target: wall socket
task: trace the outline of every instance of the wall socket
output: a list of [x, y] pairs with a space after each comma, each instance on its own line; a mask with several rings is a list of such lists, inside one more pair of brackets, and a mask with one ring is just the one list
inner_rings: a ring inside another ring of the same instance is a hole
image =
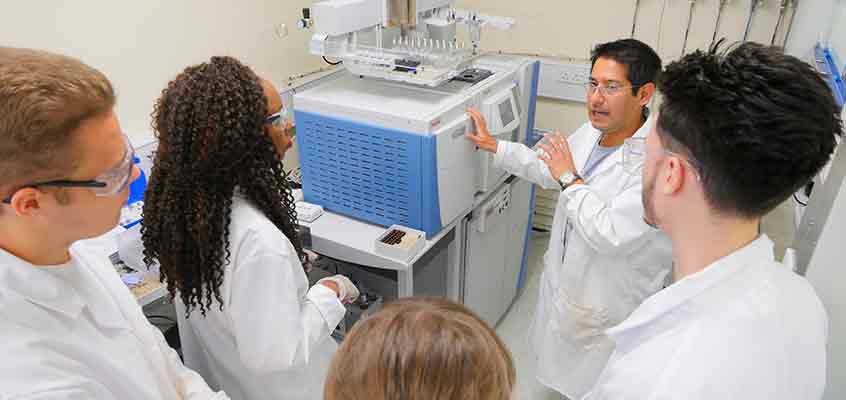
[[538, 91], [539, 96], [584, 103], [586, 98], [585, 94], [584, 83], [588, 81], [590, 76], [590, 62], [579, 60], [568, 61], [550, 60], [542, 60], [540, 71], [540, 77]]

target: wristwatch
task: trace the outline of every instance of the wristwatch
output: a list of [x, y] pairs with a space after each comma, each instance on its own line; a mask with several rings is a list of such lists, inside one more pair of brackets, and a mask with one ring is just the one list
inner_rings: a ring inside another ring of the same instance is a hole
[[561, 175], [558, 181], [560, 185], [562, 190], [565, 190], [575, 182], [583, 178], [577, 173], [568, 171]]

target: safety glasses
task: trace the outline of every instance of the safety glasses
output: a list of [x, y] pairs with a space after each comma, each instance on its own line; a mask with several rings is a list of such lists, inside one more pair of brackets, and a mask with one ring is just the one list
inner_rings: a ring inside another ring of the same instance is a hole
[[593, 81], [589, 81], [583, 84], [586, 90], [589, 95], [593, 95], [597, 90], [605, 97], [612, 97], [621, 94], [625, 90], [630, 89], [637, 88], [644, 85], [621, 85], [614, 83], [612, 83], [607, 86], [600, 85], [599, 83]]
[[292, 139], [296, 136], [296, 132], [295, 128], [290, 119], [288, 115], [288, 110], [284, 107], [277, 112], [265, 118], [265, 124], [267, 124], [277, 128], [283, 129], [285, 134]]
[[286, 113], [284, 109], [279, 111], [266, 117], [264, 123], [270, 125], [282, 128], [285, 124], [285, 115]]
[[[623, 170], [631, 174], [637, 174], [641, 172], [645, 161], [647, 149], [645, 138], [629, 138], [624, 141], [623, 148]], [[663, 152], [666, 155], [676, 157], [687, 163], [698, 179], [700, 178], [698, 164], [692, 160], [674, 152], [664, 149]]]
[[134, 164], [135, 152], [128, 137], [123, 135], [125, 150], [123, 158], [119, 163], [91, 180], [55, 180], [36, 182], [22, 186], [3, 200], [3, 203], [9, 204], [13, 195], [19, 190], [26, 188], [47, 187], [86, 188], [90, 190], [97, 196], [113, 196], [123, 191], [128, 185]]

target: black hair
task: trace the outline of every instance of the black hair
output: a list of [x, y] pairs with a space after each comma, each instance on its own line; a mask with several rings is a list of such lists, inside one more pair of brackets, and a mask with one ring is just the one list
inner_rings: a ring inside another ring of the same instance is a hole
[[657, 131], [663, 144], [667, 149], [685, 154], [694, 159], [709, 204], [718, 212], [750, 218], [760, 217], [773, 209], [810, 180], [828, 162], [836, 144], [836, 137], [844, 135], [840, 112], [826, 83], [813, 67], [795, 57], [784, 54], [781, 48], [748, 43], [718, 53], [721, 41], [705, 52], [698, 50], [667, 66], [657, 86], [664, 96], [657, 123]]
[[632, 95], [636, 95], [639, 89], [643, 86], [649, 83], [656, 83], [661, 72], [662, 62], [659, 56], [650, 46], [636, 39], [623, 39], [599, 44], [591, 51], [591, 70], [599, 58], [604, 58], [612, 60], [625, 66], [627, 70], [627, 78], [632, 84]]
[[215, 298], [223, 306], [219, 290], [223, 282], [224, 268], [230, 261], [229, 229], [232, 203], [236, 190], [260, 210], [291, 242], [302, 260], [303, 252], [296, 228], [297, 222], [293, 198], [278, 152], [265, 128], [267, 101], [259, 79], [251, 69], [230, 57], [214, 57], [209, 61], [186, 69], [169, 83], [156, 104], [153, 114], [153, 127], [159, 140], [149, 185], [145, 195], [142, 235], [146, 264], [159, 261], [162, 278], [173, 296], [178, 294], [189, 312], [197, 306], [203, 315]]

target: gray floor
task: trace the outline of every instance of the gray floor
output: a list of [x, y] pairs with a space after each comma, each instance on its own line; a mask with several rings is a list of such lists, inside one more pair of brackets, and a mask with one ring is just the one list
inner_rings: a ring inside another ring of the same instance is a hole
[[549, 239], [549, 234], [534, 232], [530, 240], [529, 259], [529, 271], [525, 288], [496, 328], [497, 332], [511, 351], [517, 373], [517, 386], [514, 393], [514, 400], [545, 400], [550, 399], [561, 400], [563, 396], [542, 386], [535, 378], [535, 367], [532, 360], [526, 334], [531, 323], [537, 301], [539, 280], [543, 267], [542, 257], [546, 250]]
[[[514, 400], [561, 400], [563, 396], [542, 386], [535, 378], [535, 368], [531, 358], [526, 335], [534, 313], [537, 300], [539, 279], [543, 268], [542, 257], [547, 247], [549, 235], [545, 233], [534, 232], [530, 241], [529, 258], [529, 271], [526, 286], [522, 293], [516, 300], [506, 315], [500, 322], [496, 329], [499, 334], [511, 351], [517, 372], [517, 384], [514, 394]], [[784, 253], [785, 248], [790, 245], [794, 232], [792, 208], [787, 202], [764, 218], [761, 225], [762, 231], [773, 239], [776, 245], [776, 258], [781, 259]]]

